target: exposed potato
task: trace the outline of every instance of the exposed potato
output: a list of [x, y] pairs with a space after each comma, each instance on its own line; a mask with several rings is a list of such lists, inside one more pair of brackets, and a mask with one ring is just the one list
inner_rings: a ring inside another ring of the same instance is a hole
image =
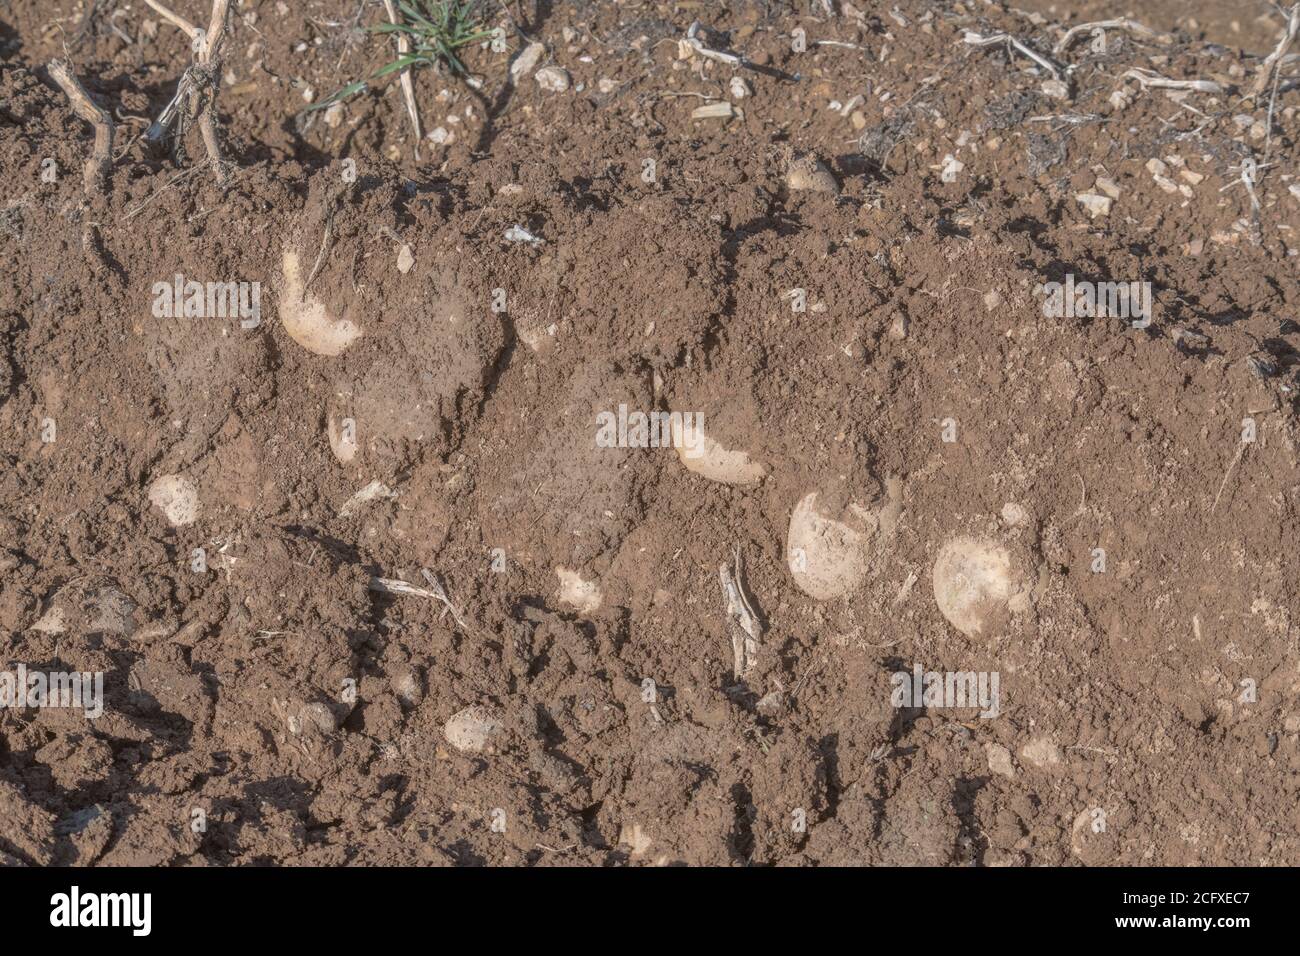
[[469, 753], [480, 753], [501, 733], [503, 726], [497, 716], [485, 707], [471, 706], [456, 713], [444, 724], [443, 733], [449, 743], [458, 750]]
[[582, 614], [590, 614], [597, 610], [603, 602], [603, 595], [598, 581], [590, 581], [583, 578], [578, 572], [560, 565], [555, 570], [560, 583], [558, 593], [558, 602]]
[[985, 635], [1004, 625], [1011, 606], [1024, 591], [1014, 571], [1011, 551], [995, 542], [962, 536], [950, 540], [941, 549], [933, 568], [933, 583], [935, 598], [941, 612], [952, 625], [967, 636]]
[[809, 154], [790, 161], [785, 182], [791, 191], [813, 191], [838, 194], [840, 189], [835, 177], [815, 156]]
[[343, 421], [344, 416], [331, 412], [327, 419], [327, 436], [330, 447], [337, 460], [344, 464], [351, 463], [356, 456], [358, 447], [355, 435], [345, 429]]
[[148, 494], [150, 502], [161, 510], [171, 525], [178, 527], [193, 523], [201, 511], [197, 488], [187, 477], [176, 474], [169, 474], [158, 477], [151, 485]]
[[795, 507], [790, 520], [787, 543], [787, 561], [796, 584], [801, 591], [819, 600], [828, 600], [845, 595], [860, 585], [868, 572], [866, 545], [879, 524], [873, 513], [856, 504], [850, 504], [840, 516], [824, 514], [818, 507], [819, 492], [808, 493]]
[[282, 292], [279, 303], [279, 312], [282, 324], [291, 338], [308, 351], [318, 355], [335, 356], [340, 354], [362, 335], [362, 329], [350, 320], [331, 316], [324, 304], [312, 294], [304, 294], [304, 284], [298, 254], [287, 247], [282, 256]]
[[32, 627], [33, 631], [55, 635], [68, 634], [78, 637], [101, 635], [128, 637], [138, 630], [134, 618], [137, 606], [133, 600], [111, 583], [72, 582], [59, 589], [48, 601], [41, 617]]
[[699, 425], [687, 430], [678, 418], [672, 418], [671, 423], [672, 440], [678, 456], [687, 469], [708, 479], [726, 484], [751, 485], [760, 482], [766, 473], [765, 466], [751, 460], [748, 453], [742, 450], [728, 450], [712, 438]]

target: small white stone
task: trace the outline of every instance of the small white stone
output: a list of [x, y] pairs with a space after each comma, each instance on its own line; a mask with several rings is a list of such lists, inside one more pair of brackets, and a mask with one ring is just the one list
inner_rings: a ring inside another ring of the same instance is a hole
[[1061, 100], [1065, 100], [1069, 98], [1069, 90], [1068, 86], [1065, 82], [1058, 80], [1046, 80], [1041, 86], [1042, 93], [1050, 98]]
[[510, 76], [513, 83], [521, 77], [531, 72], [540, 61], [545, 52], [545, 46], [539, 42], [533, 42], [523, 49], [510, 66]]
[[1076, 200], [1082, 205], [1091, 218], [1096, 218], [1100, 216], [1108, 216], [1111, 209], [1112, 201], [1111, 197], [1090, 193], [1081, 193], [1076, 196]]
[[514, 243], [526, 243], [536, 246], [543, 244], [544, 240], [534, 235], [519, 225], [514, 225], [504, 233], [504, 238], [508, 241]]
[[542, 89], [550, 92], [561, 93], [567, 91], [570, 86], [570, 78], [568, 73], [562, 68], [554, 66], [548, 66], [537, 71], [534, 78]]
[[951, 183], [955, 182], [959, 174], [964, 168], [964, 164], [949, 153], [944, 158], [940, 176], [941, 181], [945, 183]]
[[400, 273], [404, 274], [408, 273], [414, 264], [414, 257], [411, 249], [408, 244], [403, 244], [399, 251], [397, 261], [397, 267]]
[[470, 706], [456, 713], [444, 724], [443, 734], [451, 745], [462, 752], [480, 753], [500, 734], [503, 728], [496, 716], [486, 708], [478, 706]]

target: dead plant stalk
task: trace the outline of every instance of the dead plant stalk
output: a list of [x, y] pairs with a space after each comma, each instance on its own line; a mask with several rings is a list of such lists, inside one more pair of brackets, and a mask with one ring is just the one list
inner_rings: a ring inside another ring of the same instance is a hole
[[53, 60], [48, 65], [49, 73], [70, 101], [74, 111], [79, 117], [92, 125], [95, 133], [95, 141], [92, 154], [86, 161], [84, 169], [84, 188], [88, 192], [103, 188], [111, 169], [114, 126], [110, 114], [96, 105], [73, 73], [69, 64], [60, 60]]
[[[422, 133], [411, 67], [407, 66], [400, 71], [399, 79], [407, 111], [413, 127], [415, 146], [414, 145], [415, 158], [419, 160], [419, 149]], [[397, 31], [397, 46], [400, 57], [406, 57], [410, 52], [410, 42], [406, 34]], [[385, 9], [390, 23], [396, 26], [400, 23], [395, 5], [393, 0], [384, 0]]]
[[176, 96], [160, 116], [157, 125], [166, 128], [176, 118], [176, 108], [180, 101], [187, 100], [191, 114], [197, 114], [201, 136], [220, 184], [225, 185], [229, 179], [221, 154], [217, 130], [216, 95], [220, 85], [220, 70], [221, 48], [225, 36], [230, 4], [229, 0], [214, 0], [208, 29], [204, 31], [156, 0], [145, 0], [148, 6], [187, 35], [194, 51], [194, 67], [186, 71], [178, 85]]

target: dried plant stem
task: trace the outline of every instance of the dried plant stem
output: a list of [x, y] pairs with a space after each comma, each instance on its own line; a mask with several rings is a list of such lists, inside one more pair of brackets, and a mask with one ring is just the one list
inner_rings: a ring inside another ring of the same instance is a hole
[[221, 155], [216, 126], [216, 92], [220, 85], [220, 51], [226, 28], [229, 0], [214, 0], [208, 32], [198, 56], [199, 61], [213, 77], [212, 86], [199, 121], [201, 134], [209, 155], [212, 159], [218, 182], [225, 185], [228, 177]]
[[[400, 71], [399, 79], [407, 111], [411, 121], [415, 138], [415, 158], [419, 160], [419, 148], [422, 136], [420, 119], [414, 89], [413, 77], [411, 67], [407, 66]], [[397, 45], [399, 56], [406, 56], [410, 51], [409, 37], [398, 31], [397, 36]], [[400, 24], [393, 0], [384, 0], [385, 9], [390, 22], [395, 25]]]
[[1210, 93], [1220, 93], [1224, 92], [1222, 85], [1215, 81], [1198, 79], [1194, 80], [1179, 80], [1167, 78], [1150, 70], [1134, 67], [1123, 74], [1123, 79], [1133, 79], [1141, 85], [1144, 91], [1149, 88], [1164, 89], [1189, 90]]
[[76, 114], [94, 127], [95, 141], [91, 157], [87, 159], [84, 169], [84, 187], [87, 192], [103, 189], [111, 168], [114, 127], [110, 114], [92, 101], [65, 61], [53, 60], [48, 65], [49, 73], [69, 99]]
[[1300, 3], [1295, 3], [1289, 12], [1285, 31], [1274, 50], [1263, 62], [1250, 92], [1250, 97], [1257, 97], [1270, 87], [1273, 81], [1273, 73], [1281, 59], [1300, 34]]
[[719, 565], [719, 576], [724, 597], [733, 650], [733, 679], [740, 680], [754, 665], [765, 626], [746, 593], [743, 578], [743, 559], [738, 545], [734, 550], [732, 566], [725, 563]]
[[1125, 30], [1145, 39], [1161, 44], [1173, 43], [1173, 35], [1160, 33], [1135, 20], [1124, 18], [1118, 18], [1081, 24], [1070, 28], [1056, 45], [1053, 51], [1054, 55], [1060, 56], [1078, 36], [1095, 30], [1118, 29]]
[[188, 79], [189, 71], [178, 84], [177, 96], [159, 118], [158, 123], [166, 127], [175, 117], [173, 105], [186, 96], [192, 108], [198, 112], [198, 121], [201, 135], [219, 183], [225, 185], [230, 177], [221, 156], [216, 117], [216, 95], [220, 85], [220, 56], [228, 19], [230, 0], [213, 0], [212, 13], [206, 33], [156, 0], [146, 0], [147, 5], [187, 35], [193, 44], [198, 41], [194, 51], [194, 63], [208, 79], [206, 92]]
[[1211, 513], [1215, 512], [1225, 489], [1229, 479], [1237, 465], [1243, 457], [1247, 448], [1247, 444], [1243, 442], [1239, 446], [1237, 452], [1231, 461], [1227, 469], [1217, 492], [1211, 509]]
[[332, 238], [334, 209], [332, 199], [328, 204], [325, 216], [325, 226], [321, 245], [311, 271], [303, 287], [302, 297], [304, 301], [306, 292], [323, 267], [325, 261], [332, 244]]
[[192, 40], [197, 31], [197, 27], [182, 16], [172, 11], [155, 0], [146, 0], [147, 5], [165, 19], [182, 30]]
[[963, 42], [969, 45], [980, 47], [999, 45], [1005, 45], [1009, 50], [1013, 50], [1026, 57], [1045, 70], [1055, 79], [1061, 79], [1062, 71], [1060, 67], [1015, 37], [1004, 33], [993, 34], [985, 36], [972, 31], [966, 31], [963, 37]]
[[374, 576], [369, 579], [369, 589], [383, 593], [422, 597], [436, 600], [444, 606], [444, 614], [450, 613], [456, 624], [465, 632], [472, 633], [459, 611], [452, 602], [446, 590], [437, 577], [426, 569], [421, 569], [422, 575], [431, 588], [416, 587], [400, 580]]

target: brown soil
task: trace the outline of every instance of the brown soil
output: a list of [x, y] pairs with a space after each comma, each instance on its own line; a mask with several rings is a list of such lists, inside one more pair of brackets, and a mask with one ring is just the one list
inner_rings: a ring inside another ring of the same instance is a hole
[[[1109, 29], [1104, 51], [1086, 36], [1059, 57], [1075, 67], [1063, 100], [1025, 58], [962, 43], [964, 32], [1010, 32], [1046, 53], [1069, 25], [1125, 14], [1124, 4], [1094, 0], [1064, 15], [1049, 3], [845, 3], [514, 3], [508, 53], [467, 52], [477, 86], [426, 70], [415, 75], [424, 126], [450, 134], [415, 151], [398, 84], [386, 81], [331, 113], [299, 110], [391, 58], [387, 41], [352, 28], [383, 20], [382, 4], [349, 0], [235, 2], [218, 101], [230, 183], [219, 187], [196, 131], [179, 159], [149, 151], [140, 136], [190, 62], [188, 40], [141, 3], [15, 0], [0, 10], [0, 255], [0, 644], [6, 669], [103, 671], [104, 715], [57, 708], [0, 709], [0, 861], [34, 864], [1300, 864], [1300, 536], [1297, 107], [1285, 60], [1276, 99], [1244, 100], [1284, 25], [1264, 4], [1149, 2], [1140, 15], [1168, 44]], [[708, 436], [765, 470], [748, 485], [709, 480], [667, 448], [600, 447], [596, 416], [627, 408], [702, 412]], [[940, 611], [931, 574], [945, 544], [964, 535], [993, 542], [1012, 568], [1015, 598], [978, 604], [983, 629], [959, 631]], [[818, 510], [849, 525], [844, 592], [818, 600], [797, 588], [787, 541], [794, 507], [815, 490]], [[1044, 316], [1041, 285], [1066, 278], [1151, 282], [1153, 322]], [[913, 670], [997, 672], [1001, 709], [893, 706], [891, 674]], [[154, 316], [154, 283], [260, 282], [262, 320]], [[46, 71], [67, 56], [93, 98], [120, 120], [106, 187], [82, 189], [92, 135]], [[742, 588], [765, 625], [749, 668], [733, 676], [733, 624], [718, 575], [740, 553]], [[309, 352], [285, 325], [306, 301], [362, 332], [337, 356]], [[505, 77], [529, 39], [572, 78], [564, 93]], [[149, 494], [162, 475], [181, 475], [197, 492], [197, 518], [174, 527]], [[1131, 68], [1221, 83], [1222, 93], [1140, 91]], [[838, 192], [790, 189], [786, 170], [809, 154], [832, 172]], [[678, 56], [678, 41], [698, 17], [704, 46], [745, 56], [746, 67]], [[733, 73], [749, 85], [733, 119], [691, 119], [701, 104], [727, 101]], [[374, 590], [377, 577], [429, 589], [426, 568], [452, 602]], [[595, 584], [600, 603], [561, 600], [568, 573]], [[1091, 218], [1077, 195], [1105, 193], [1115, 188], [1108, 214]], [[309, 286], [291, 302], [285, 251]], [[207, 0], [176, 0], [190, 20], [206, 19]], [[1239, 177], [1253, 158], [1258, 211]], [[374, 481], [387, 491], [343, 507]], [[516, 225], [543, 242], [506, 241]]]

